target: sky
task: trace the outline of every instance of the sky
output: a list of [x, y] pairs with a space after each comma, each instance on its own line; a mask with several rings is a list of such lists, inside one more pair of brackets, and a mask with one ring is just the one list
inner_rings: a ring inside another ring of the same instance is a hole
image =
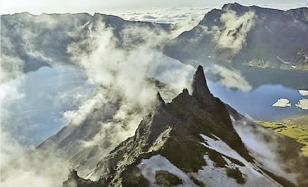
[[[98, 12], [102, 13], [108, 10], [131, 9], [142, 9], [165, 8], [194, 7], [215, 7], [219, 8], [224, 4], [234, 2], [229, 0], [161, 0], [95, 0], [30, 0], [1, 0], [1, 14], [10, 14], [22, 12], [28, 12], [33, 14], [50, 13], [74, 13], [87, 12], [91, 14]], [[274, 0], [270, 1], [264, 0], [238, 0], [237, 2], [244, 5], [255, 5], [274, 8], [287, 9], [299, 7], [308, 7], [308, 0]]]

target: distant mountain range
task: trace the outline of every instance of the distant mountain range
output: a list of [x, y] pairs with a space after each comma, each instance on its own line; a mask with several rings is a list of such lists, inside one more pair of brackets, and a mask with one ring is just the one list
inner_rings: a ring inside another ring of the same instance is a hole
[[[234, 78], [235, 74], [244, 79], [254, 88], [263, 84], [280, 84], [294, 88], [308, 89], [308, 44], [308, 8], [303, 8], [285, 11], [261, 8], [256, 6], [246, 7], [235, 3], [226, 5], [220, 10], [215, 9], [205, 15], [204, 19], [192, 30], [183, 33], [163, 46], [158, 46], [166, 55], [197, 67], [191, 86], [191, 94], [186, 88], [167, 104], [158, 92], [150, 112], [145, 115], [139, 106], [130, 108], [127, 113], [127, 118], [115, 117], [122, 106], [122, 99], [119, 95], [119, 89], [113, 90], [112, 86], [100, 85], [91, 98], [106, 98], [109, 102], [97, 102], [79, 123], [75, 124], [73, 120], [56, 134], [52, 136], [24, 156], [30, 160], [39, 156], [40, 160], [52, 155], [70, 164], [72, 168], [70, 175], [63, 183], [63, 187], [118, 186], [137, 187], [142, 186], [242, 186], [253, 187], [266, 186], [303, 187], [308, 186], [308, 158], [300, 153], [303, 145], [290, 138], [273, 133], [259, 126], [213, 95], [208, 88], [205, 76], [205, 72], [211, 80], [220, 81], [227, 71], [226, 79]], [[79, 43], [78, 50], [91, 53], [92, 48], [83, 39], [91, 39], [93, 32], [103, 29], [109, 29], [116, 40], [116, 48], [121, 48], [127, 51], [144, 42], [143, 34], [131, 32], [128, 36], [122, 32], [129, 27], [139, 29], [148, 28], [158, 35], [172, 32], [172, 25], [126, 21], [118, 17], [99, 14], [92, 16], [88, 14], [65, 14], [33, 16], [27, 13], [1, 16], [1, 65], [5, 72], [17, 73], [34, 71], [43, 66], [51, 66], [57, 64], [74, 63], [67, 47]], [[166, 85], [150, 78], [147, 83], [158, 90], [163, 89]], [[136, 127], [134, 134], [120, 136], [115, 133]], [[142, 114], [139, 121], [129, 121], [130, 116]], [[12, 162], [12, 166], [18, 165], [23, 159]], [[1, 169], [4, 175], [9, 175], [9, 170]]]
[[223, 5], [225, 6], [220, 10], [215, 9], [206, 14], [203, 20], [194, 28], [190, 31], [185, 32], [165, 46], [165, 53], [170, 56], [180, 60], [185, 61], [192, 59], [201, 59], [205, 61], [209, 61], [218, 60], [235, 64], [242, 64], [259, 67], [277, 67], [285, 69], [294, 67], [307, 69], [308, 67], [308, 8], [300, 8], [286, 11], [264, 8], [253, 6], [249, 7], [243, 6], [237, 3]]
[[[92, 16], [86, 13], [74, 14], [43, 14], [38, 16], [27, 13], [20, 13], [11, 15], [1, 15], [1, 47], [2, 71], [6, 72], [10, 72], [13, 78], [19, 73], [34, 71], [43, 66], [50, 66], [60, 64], [72, 64], [72, 56], [68, 51], [69, 46], [75, 43], [81, 42], [92, 37], [91, 35], [97, 31], [106, 30], [110, 29], [117, 41], [117, 47], [126, 49], [127, 50], [137, 44], [144, 42], [143, 37], [136, 33], [132, 33], [129, 35], [124, 35], [123, 30], [130, 28], [150, 29], [158, 34], [161, 32], [170, 32], [171, 28], [169, 24], [155, 24], [157, 23], [127, 21], [117, 16], [106, 15], [97, 13]], [[80, 48], [85, 51], [91, 50], [94, 46], [88, 46], [85, 42]], [[124, 42], [123, 37], [126, 37]]]
[[[234, 3], [224, 5], [221, 10], [215, 9], [206, 14], [203, 20], [191, 30], [184, 32], [174, 39], [170, 38], [165, 41], [166, 46], [157, 46], [163, 48], [166, 55], [186, 63], [194, 65], [203, 64], [207, 73], [210, 80], [218, 81], [226, 75], [221, 75], [213, 65], [223, 66], [228, 71], [239, 72], [254, 89], [263, 84], [281, 84], [287, 87], [299, 89], [308, 89], [308, 84], [304, 81], [308, 79], [308, 72], [303, 70], [308, 70], [308, 23], [307, 18], [308, 7], [284, 11], [253, 6], [249, 7]], [[74, 61], [68, 49], [78, 43], [80, 50], [89, 52], [93, 46], [87, 46], [87, 43], [79, 44], [86, 39], [91, 39], [91, 33], [104, 29], [111, 30], [117, 42], [117, 47], [128, 49], [143, 42], [146, 38], [138, 33], [130, 32], [130, 35], [123, 33], [125, 29], [134, 27], [139, 29], [146, 28], [163, 35], [171, 32], [173, 25], [131, 21], [127, 21], [115, 16], [96, 14], [92, 16], [88, 14], [44, 14], [36, 16], [25, 13], [6, 15], [1, 15], [1, 46], [2, 72], [9, 72], [9, 77], [13, 78], [24, 72], [33, 71], [43, 66], [50, 66], [56, 64], [68, 64]], [[291, 78], [285, 80], [286, 76]], [[123, 37], [126, 37], [124, 42]]]
[[203, 20], [195, 27], [192, 30], [184, 32], [176, 38], [172, 40], [165, 46], [164, 51], [165, 54], [182, 62], [196, 66], [201, 63], [208, 71], [208, 78], [215, 81], [220, 81], [225, 75], [218, 73], [217, 66], [224, 67], [228, 71], [239, 72], [248, 83], [254, 88], [264, 84], [280, 84], [294, 89], [308, 88], [307, 79], [308, 81], [308, 75], [307, 71], [302, 71], [308, 69], [308, 18], [308, 7], [289, 10], [285, 11], [254, 6], [247, 7], [236, 3], [224, 5], [221, 10], [215, 9], [206, 14]]

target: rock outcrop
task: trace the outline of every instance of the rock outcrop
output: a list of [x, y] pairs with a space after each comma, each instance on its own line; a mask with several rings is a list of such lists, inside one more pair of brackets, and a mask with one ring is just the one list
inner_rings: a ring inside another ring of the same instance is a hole
[[[69, 178], [68, 182], [72, 180], [76, 182], [78, 186], [126, 186], [130, 187], [147, 186], [154, 184], [160, 185], [165, 184], [181, 184], [188, 186], [206, 186], [212, 180], [210, 175], [207, 176], [199, 173], [202, 171], [206, 172], [206, 168], [211, 167], [217, 178], [223, 177], [227, 179], [217, 182], [217, 186], [231, 183], [235, 185], [245, 184], [250, 185], [253, 180], [262, 180], [261, 185], [276, 186], [266, 176], [262, 176], [262, 174], [254, 164], [251, 156], [233, 127], [225, 104], [211, 94], [206, 84], [203, 68], [199, 66], [195, 74], [193, 84], [193, 93], [191, 96], [186, 88], [169, 103], [165, 104], [159, 93], [157, 95], [157, 103], [151, 113], [144, 117], [134, 135], [121, 143], [107, 156], [100, 161], [95, 169], [88, 177], [90, 179], [98, 179], [96, 182], [90, 183], [86, 180]], [[250, 168], [256, 172], [259, 179], [246, 168]]]

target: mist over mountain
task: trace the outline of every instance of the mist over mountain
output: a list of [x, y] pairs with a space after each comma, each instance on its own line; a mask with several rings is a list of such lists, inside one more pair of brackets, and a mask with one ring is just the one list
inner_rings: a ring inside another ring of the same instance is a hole
[[[136, 33], [125, 34], [123, 30], [131, 28], [145, 28], [150, 29], [158, 34], [161, 32], [170, 32], [171, 28], [169, 24], [160, 24], [145, 22], [138, 22], [126, 21], [116, 16], [97, 14], [92, 16], [86, 13], [80, 14], [43, 14], [38, 16], [27, 13], [20, 13], [11, 15], [1, 15], [1, 42], [2, 74], [2, 79], [6, 78], [5, 74], [9, 74], [9, 77], [15, 78], [21, 74], [36, 70], [43, 66], [52, 66], [62, 64], [71, 64], [73, 56], [69, 50], [69, 46], [80, 43], [86, 39], [93, 37], [91, 34], [103, 27], [110, 29], [117, 41], [116, 47], [130, 49], [134, 44], [144, 42], [142, 38]], [[80, 46], [81, 50], [91, 50], [94, 46], [86, 46], [85, 42], [84, 44]]]
[[[194, 76], [192, 86], [193, 90], [191, 96], [187, 89], [174, 98], [171, 103], [165, 103], [158, 92], [152, 111], [143, 118], [135, 132], [134, 136], [130, 137], [121, 143], [106, 156], [101, 156], [98, 163], [85, 179], [80, 178], [77, 171], [72, 171], [69, 179], [64, 182], [64, 186], [76, 185], [81, 186], [147, 186], [151, 185], [166, 186], [180, 185], [187, 186], [271, 186], [303, 186], [307, 185], [305, 169], [308, 159], [300, 155], [291, 157], [304, 165], [289, 173], [290, 166], [282, 163], [288, 158], [286, 150], [273, 148], [266, 154], [273, 154], [268, 158], [262, 158], [263, 151], [249, 144], [254, 141], [262, 143], [262, 136], [268, 136], [266, 132], [261, 130], [251, 122], [213, 96], [208, 90], [204, 75], [203, 69], [200, 65]], [[282, 137], [276, 137], [284, 142], [284, 146], [295, 151], [294, 143]], [[260, 139], [255, 138], [250, 131], [254, 131]], [[273, 159], [271, 164], [267, 163], [268, 159]], [[280, 173], [275, 169], [281, 169]], [[95, 154], [90, 157], [95, 158]], [[293, 178], [294, 173], [297, 177]], [[243, 131], [246, 131], [244, 136]]]
[[183, 60], [194, 59], [207, 59], [211, 58], [235, 64], [251, 64], [252, 66], [269, 67], [283, 67], [289, 65], [299, 66], [299, 67], [307, 65], [308, 61], [307, 56], [308, 50], [306, 44], [308, 40], [307, 32], [308, 24], [307, 20], [308, 8], [302, 8], [286, 11], [263, 8], [255, 6], [247, 7], [235, 3], [224, 5], [221, 10], [215, 9], [206, 14], [203, 20], [194, 29], [183, 33], [166, 47], [166, 53], [175, 58]]
[[[191, 30], [183, 33], [178, 37], [167, 44], [164, 50], [165, 54], [186, 63], [193, 64], [207, 64], [211, 66], [215, 64], [226, 67], [231, 70], [235, 71], [239, 71], [242, 75], [254, 88], [262, 84], [281, 84], [290, 87], [298, 88], [303, 87], [307, 88], [307, 84], [302, 82], [294, 81], [295, 80], [307, 80], [307, 71], [286, 71], [291, 69], [307, 70], [308, 60], [308, 48], [306, 44], [308, 42], [307, 27], [308, 29], [307, 14], [308, 10], [306, 7], [284, 11], [253, 6], [247, 7], [236, 3], [224, 5], [221, 10], [215, 9], [206, 14], [203, 20], [195, 27]], [[220, 79], [218, 74], [214, 71], [211, 72], [216, 75], [208, 78], [212, 79]], [[285, 76], [292, 77], [291, 81], [284, 79]]]
[[[80, 51], [90, 53], [91, 47], [86, 43], [80, 44], [87, 39], [91, 39], [91, 32], [93, 32], [103, 25], [111, 30], [117, 42], [116, 47], [128, 49], [140, 42], [144, 42], [145, 38], [137, 32], [127, 28], [146, 28], [153, 31], [159, 35], [165, 35], [165, 43], [159, 47], [164, 47], [165, 54], [182, 62], [193, 65], [204, 64], [208, 74], [208, 78], [215, 81], [220, 80], [227, 75], [226, 71], [234, 72], [238, 77], [235, 81], [242, 81], [241, 85], [249, 84], [253, 89], [263, 84], [279, 84], [298, 89], [307, 89], [308, 85], [304, 82], [294, 80], [306, 80], [308, 76], [306, 71], [308, 62], [307, 35], [307, 8], [301, 8], [284, 11], [253, 6], [247, 7], [234, 3], [223, 6], [221, 10], [215, 9], [207, 13], [202, 21], [190, 31], [184, 32], [170, 42], [171, 36], [167, 34], [177, 27], [169, 24], [161, 24], [142, 22], [126, 21], [118, 17], [98, 14], [92, 16], [88, 14], [44, 14], [36, 16], [25, 13], [1, 16], [1, 24], [2, 32], [1, 36], [2, 50], [2, 79], [13, 78], [27, 72], [35, 70], [43, 66], [51, 66], [57, 64], [66, 64], [75, 63], [74, 52], [79, 52], [73, 47], [77, 45]], [[285, 76], [295, 77], [291, 79], [281, 79]], [[244, 90], [250, 89], [246, 87]]]
[[[304, 187], [308, 185], [308, 159], [303, 153], [306, 144], [305, 140], [296, 141], [296, 133], [288, 137], [282, 133], [288, 128], [282, 124], [273, 127], [275, 131], [259, 126], [254, 120], [276, 120], [299, 114], [307, 115], [306, 108], [308, 81], [308, 11], [307, 7], [284, 11], [253, 6], [247, 7], [234, 3], [224, 5], [221, 10], [215, 9], [207, 13], [202, 21], [192, 29], [177, 36], [177, 32], [195, 25], [195, 21], [188, 26], [152, 22], [128, 21], [116, 16], [100, 14], [44, 14], [36, 16], [26, 13], [1, 16], [1, 79], [0, 83], [1, 117], [1, 185], [6, 187], [25, 186], [37, 187], [115, 186], [253, 186], [297, 186]], [[287, 102], [286, 106], [276, 107], [275, 103], [282, 100]], [[273, 132], [279, 131], [282, 135]]]

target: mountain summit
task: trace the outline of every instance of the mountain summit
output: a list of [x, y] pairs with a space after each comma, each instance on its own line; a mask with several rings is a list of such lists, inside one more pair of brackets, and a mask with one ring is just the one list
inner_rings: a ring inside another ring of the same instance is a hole
[[136, 131], [134, 136], [128, 138], [120, 144], [105, 157], [100, 160], [94, 170], [84, 179], [77, 177], [75, 171], [68, 180], [64, 182], [64, 186], [68, 186], [73, 183], [79, 186], [126, 186], [130, 187], [147, 186], [174, 186], [178, 185], [189, 186], [236, 186], [240, 185], [249, 186], [276, 186], [276, 183], [259, 169], [238, 135], [234, 129], [226, 105], [211, 94], [207, 86], [202, 66], [199, 66], [194, 76], [193, 86], [193, 93], [191, 96], [186, 88], [169, 103], [165, 103], [158, 92], [157, 97], [158, 102], [151, 113], [144, 117]]
[[193, 92], [192, 91], [192, 96], [196, 98], [199, 102], [201, 102], [205, 104], [210, 104], [213, 97], [209, 90], [208, 86], [207, 85], [204, 73], [203, 67], [199, 65], [195, 74], [194, 74], [192, 86]]

